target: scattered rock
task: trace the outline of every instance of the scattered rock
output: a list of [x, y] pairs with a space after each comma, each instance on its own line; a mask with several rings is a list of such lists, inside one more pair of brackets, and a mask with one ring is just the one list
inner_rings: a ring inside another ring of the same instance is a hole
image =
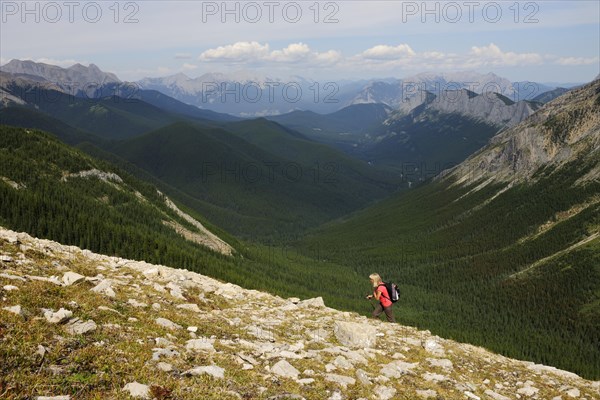
[[324, 302], [321, 296], [316, 298], [308, 299], [297, 303], [298, 307], [303, 308], [324, 308], [325, 306]]
[[448, 379], [446, 376], [440, 374], [432, 373], [427, 372], [422, 375], [423, 379], [427, 381], [442, 382]]
[[201, 338], [199, 339], [191, 339], [186, 342], [186, 349], [193, 351], [205, 351], [214, 352], [215, 350], [214, 345], [213, 347], [214, 339]]
[[393, 398], [396, 393], [396, 389], [391, 387], [383, 386], [377, 386], [374, 390], [374, 394], [376, 395], [378, 400], [388, 400]]
[[38, 345], [38, 350], [36, 351], [36, 355], [38, 355], [43, 358], [47, 352], [47, 350], [44, 346], [40, 345]]
[[173, 367], [171, 364], [163, 362], [160, 362], [156, 364], [157, 369], [158, 369], [164, 372], [169, 372], [173, 371]]
[[335, 321], [334, 326], [334, 334], [340, 343], [345, 346], [353, 348], [369, 348], [375, 346], [376, 338], [377, 328], [370, 324], [359, 323], [339, 321]]
[[16, 286], [12, 285], [5, 285], [4, 287], [3, 285], [3, 290], [7, 291], [7, 292], [9, 291], [18, 290], [20, 289]]
[[532, 386], [525, 386], [525, 387], [518, 389], [516, 393], [521, 394], [525, 396], [531, 397], [535, 395], [539, 392], [539, 391], [540, 390]]
[[439, 367], [444, 369], [449, 370], [453, 369], [453, 364], [450, 360], [446, 359], [427, 358], [426, 361], [433, 367]]
[[70, 395], [65, 395], [61, 396], [38, 396], [37, 395], [36, 400], [70, 400]]
[[338, 356], [334, 361], [333, 364], [337, 367], [344, 369], [352, 369], [353, 367], [352, 363], [349, 362], [346, 358], [342, 356]]
[[348, 385], [354, 385], [356, 381], [354, 378], [342, 375], [332, 374], [326, 374], [325, 376], [325, 380], [331, 382], [333, 382], [339, 385], [343, 388], [346, 389]]
[[137, 301], [138, 300], [133, 299], [129, 299], [128, 302], [131, 306], [138, 308], [144, 308], [148, 306], [146, 303]]
[[283, 393], [285, 394], [280, 394], [272, 396], [267, 398], [267, 400], [305, 400], [305, 398], [297, 394]]
[[150, 399], [150, 390], [149, 386], [136, 382], [132, 382], [125, 385], [122, 390], [129, 392], [130, 396], [137, 398]]
[[416, 390], [416, 393], [418, 397], [425, 399], [433, 398], [437, 398], [437, 392], [431, 389], [427, 389], [429, 390]]
[[7, 255], [0, 255], [0, 261], [3, 262], [9, 263], [14, 261], [15, 260], [11, 257]]
[[565, 394], [568, 396], [574, 398], [579, 398], [581, 395], [580, 390], [576, 388], [571, 388], [567, 390], [566, 389]]
[[117, 296], [112, 287], [112, 281], [108, 279], [104, 279], [97, 285], [93, 288], [90, 290], [96, 293], [102, 294], [106, 296], [113, 298]]
[[161, 357], [170, 358], [176, 357], [179, 356], [179, 352], [173, 349], [154, 348], [153, 351], [152, 361], [159, 361]]
[[73, 334], [71, 335], [85, 334], [89, 332], [97, 330], [97, 325], [93, 320], [89, 320], [85, 322], [82, 321], [78, 318], [73, 318], [67, 323], [65, 327], [68, 333]]
[[55, 324], [59, 324], [67, 321], [73, 315], [72, 311], [64, 309], [65, 308], [60, 308], [56, 313], [51, 310], [43, 310], [45, 319], [50, 323]]
[[22, 316], [24, 315], [22, 309], [20, 305], [14, 305], [16, 306], [5, 307], [1, 308], [4, 310], [20, 316]]
[[175, 323], [165, 318], [157, 318], [155, 322], [159, 325], [166, 328], [173, 330], [177, 330], [182, 329], [182, 326]]
[[215, 378], [222, 379], [224, 378], [224, 369], [220, 367], [216, 366], [198, 366], [184, 372], [183, 375], [188, 376], [198, 376], [203, 374], [207, 374]]
[[191, 304], [180, 304], [176, 306], [176, 308], [181, 309], [187, 310], [195, 312], [201, 312], [201, 310], [197, 304], [193, 304], [193, 303]]
[[174, 297], [180, 299], [185, 300], [182, 289], [180, 286], [172, 282], [170, 282], [165, 286], [170, 290], [170, 294]]
[[279, 376], [286, 378], [297, 378], [299, 374], [300, 374], [298, 370], [285, 360], [281, 360], [271, 367], [271, 372]]
[[372, 383], [368, 375], [365, 371], [361, 369], [357, 369], [356, 372], [356, 376], [359, 382], [364, 385], [371, 385]]
[[438, 356], [443, 356], [445, 353], [444, 349], [438, 338], [434, 338], [436, 339], [430, 339], [423, 341], [422, 347], [427, 351], [432, 354]]
[[488, 396], [495, 400], [511, 400], [511, 399], [507, 397], [497, 393], [493, 391], [488, 389], [484, 393]]
[[0, 278], [3, 278], [11, 280], [18, 280], [24, 282], [28, 281], [26, 279], [26, 278], [20, 276], [4, 273], [0, 273]]
[[65, 286], [70, 286], [85, 280], [85, 276], [79, 274], [71, 271], [67, 271], [64, 275], [63, 274], [62, 281]]
[[388, 378], [398, 378], [403, 375], [411, 373], [412, 369], [418, 366], [418, 363], [408, 363], [403, 361], [397, 360], [399, 361], [394, 361], [383, 366], [380, 372], [382, 375]]
[[472, 393], [468, 391], [465, 391], [464, 394], [467, 398], [474, 400], [481, 400], [481, 398]]

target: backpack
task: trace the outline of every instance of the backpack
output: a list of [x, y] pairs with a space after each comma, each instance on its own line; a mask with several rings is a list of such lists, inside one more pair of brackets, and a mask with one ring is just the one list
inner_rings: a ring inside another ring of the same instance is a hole
[[384, 282], [379, 286], [385, 286], [390, 297], [388, 299], [393, 303], [397, 302], [399, 299], [399, 289], [397, 285], [393, 283], [389, 282]]

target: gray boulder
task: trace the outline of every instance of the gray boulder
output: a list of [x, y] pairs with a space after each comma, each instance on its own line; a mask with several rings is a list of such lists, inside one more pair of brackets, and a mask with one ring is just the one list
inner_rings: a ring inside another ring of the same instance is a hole
[[346, 322], [342, 321], [336, 321], [334, 324], [334, 333], [339, 342], [345, 346], [353, 348], [366, 348], [375, 347], [377, 328], [370, 324]]

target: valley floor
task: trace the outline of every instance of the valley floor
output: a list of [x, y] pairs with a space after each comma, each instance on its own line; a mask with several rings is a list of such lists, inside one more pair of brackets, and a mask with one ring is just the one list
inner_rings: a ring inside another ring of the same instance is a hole
[[124, 399], [132, 397], [166, 399], [494, 399], [592, 400], [600, 398], [600, 382], [587, 381], [574, 374], [549, 367], [503, 357], [481, 348], [444, 339], [410, 327], [370, 320], [355, 313], [343, 312], [326, 307], [321, 299], [286, 299], [224, 283], [193, 272], [101, 255], [0, 228], [0, 398], [7, 399]]

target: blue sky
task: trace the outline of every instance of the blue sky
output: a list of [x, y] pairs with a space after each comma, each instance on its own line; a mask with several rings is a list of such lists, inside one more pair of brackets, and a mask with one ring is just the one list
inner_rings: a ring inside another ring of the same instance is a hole
[[[206, 73], [245, 71], [259, 76], [282, 77], [299, 75], [315, 79], [402, 77], [425, 71], [451, 71], [470, 70], [495, 73], [513, 80], [534, 80], [540, 82], [582, 82], [592, 80], [600, 71], [600, 1], [477, 1], [473, 2], [459, 1], [422, 2], [418, 1], [321, 1], [228, 2], [229, 14], [224, 12], [221, 1], [151, 1], [119, 2], [115, 8], [115, 1], [77, 2], [70, 9], [61, 2], [27, 2], [25, 11], [21, 1], [0, 0], [0, 62], [4, 64], [13, 58], [34, 60], [64, 66], [93, 63], [125, 80], [170, 75], [181, 72], [193, 77]], [[316, 8], [320, 14], [315, 22]], [[323, 21], [329, 15], [329, 24]]]

